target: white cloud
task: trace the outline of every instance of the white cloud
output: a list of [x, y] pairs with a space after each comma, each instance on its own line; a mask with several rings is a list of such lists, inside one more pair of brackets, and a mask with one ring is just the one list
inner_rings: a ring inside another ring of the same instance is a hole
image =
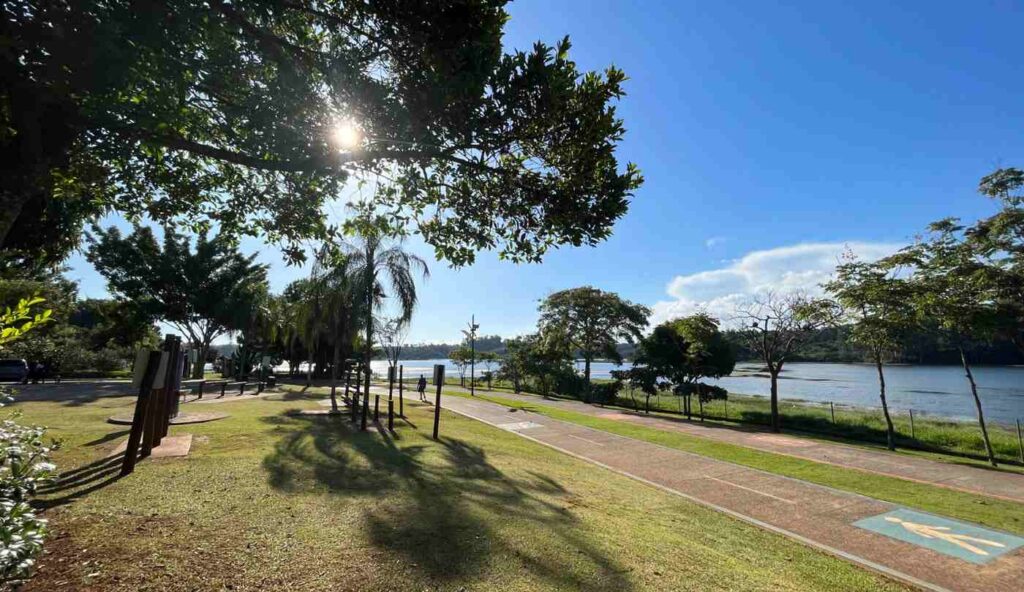
[[705, 245], [707, 249], [712, 249], [721, 244], [725, 242], [728, 238], [721, 236], [714, 236], [705, 240]]
[[726, 326], [738, 307], [755, 295], [773, 291], [780, 293], [802, 291], [812, 294], [821, 294], [820, 284], [830, 278], [843, 252], [850, 249], [861, 260], [872, 261], [891, 254], [904, 245], [891, 243], [852, 242], [851, 243], [807, 243], [751, 252], [721, 268], [675, 277], [665, 288], [671, 300], [657, 302], [653, 307], [651, 323], [655, 324], [702, 309], [719, 318]]

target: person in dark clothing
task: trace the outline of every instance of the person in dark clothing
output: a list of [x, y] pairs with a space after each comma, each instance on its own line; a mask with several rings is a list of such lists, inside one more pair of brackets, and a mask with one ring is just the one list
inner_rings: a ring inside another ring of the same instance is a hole
[[426, 397], [425, 392], [427, 384], [425, 377], [421, 374], [417, 384], [417, 388], [419, 395], [420, 400], [426, 402]]

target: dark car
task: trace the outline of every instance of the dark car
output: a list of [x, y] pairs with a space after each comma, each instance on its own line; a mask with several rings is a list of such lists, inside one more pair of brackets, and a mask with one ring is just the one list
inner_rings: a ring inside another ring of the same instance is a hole
[[0, 361], [0, 381], [12, 381], [19, 382], [23, 384], [27, 384], [29, 377], [29, 365], [24, 359], [4, 359]]

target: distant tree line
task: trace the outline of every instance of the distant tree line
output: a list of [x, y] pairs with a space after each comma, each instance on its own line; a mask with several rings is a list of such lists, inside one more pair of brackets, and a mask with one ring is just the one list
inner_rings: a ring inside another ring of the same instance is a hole
[[[406, 360], [448, 359], [455, 350], [463, 345], [459, 343], [450, 344], [442, 343], [428, 343], [426, 344], [408, 344], [403, 347], [399, 359]], [[506, 340], [497, 335], [476, 336], [476, 352], [489, 352], [504, 355], [507, 351]], [[378, 359], [382, 359], [384, 355], [378, 355]]]
[[[871, 354], [868, 348], [850, 341], [851, 327], [839, 326], [828, 326], [815, 329], [803, 345], [792, 356], [791, 361], [830, 363], [869, 363]], [[900, 348], [890, 356], [888, 363], [930, 365], [955, 365], [960, 363], [959, 354], [954, 343], [940, 332], [926, 329], [916, 329], [909, 332]], [[967, 351], [972, 359], [983, 365], [1013, 365], [1024, 364], [1024, 356], [1010, 340], [997, 338], [992, 341], [970, 344]], [[461, 343], [428, 343], [405, 345], [399, 359], [409, 360], [447, 359]], [[722, 330], [723, 337], [732, 345], [738, 362], [756, 362], [760, 356], [750, 346], [742, 331], [734, 329]], [[506, 355], [510, 339], [492, 335], [477, 338], [477, 349], [481, 352], [491, 352]], [[633, 361], [637, 354], [637, 345], [619, 342], [615, 348], [624, 360]], [[377, 359], [383, 359], [384, 355], [378, 351]]]

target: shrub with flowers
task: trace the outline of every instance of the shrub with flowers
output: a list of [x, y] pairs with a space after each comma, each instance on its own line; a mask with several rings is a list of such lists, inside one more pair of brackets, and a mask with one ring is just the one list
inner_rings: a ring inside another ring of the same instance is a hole
[[[0, 584], [23, 579], [31, 575], [37, 557], [41, 551], [46, 531], [46, 521], [38, 516], [29, 502], [39, 485], [54, 477], [55, 467], [49, 458], [54, 446], [43, 441], [45, 429], [37, 426], [24, 426], [16, 422], [21, 413], [13, 412], [0, 422]], [[15, 309], [7, 308], [0, 314], [0, 347], [17, 340], [35, 326], [48, 321], [50, 316], [49, 310], [36, 314], [31, 313], [31, 307], [42, 302], [38, 297], [20, 301]], [[0, 387], [0, 407], [9, 404], [13, 399], [8, 389]]]

